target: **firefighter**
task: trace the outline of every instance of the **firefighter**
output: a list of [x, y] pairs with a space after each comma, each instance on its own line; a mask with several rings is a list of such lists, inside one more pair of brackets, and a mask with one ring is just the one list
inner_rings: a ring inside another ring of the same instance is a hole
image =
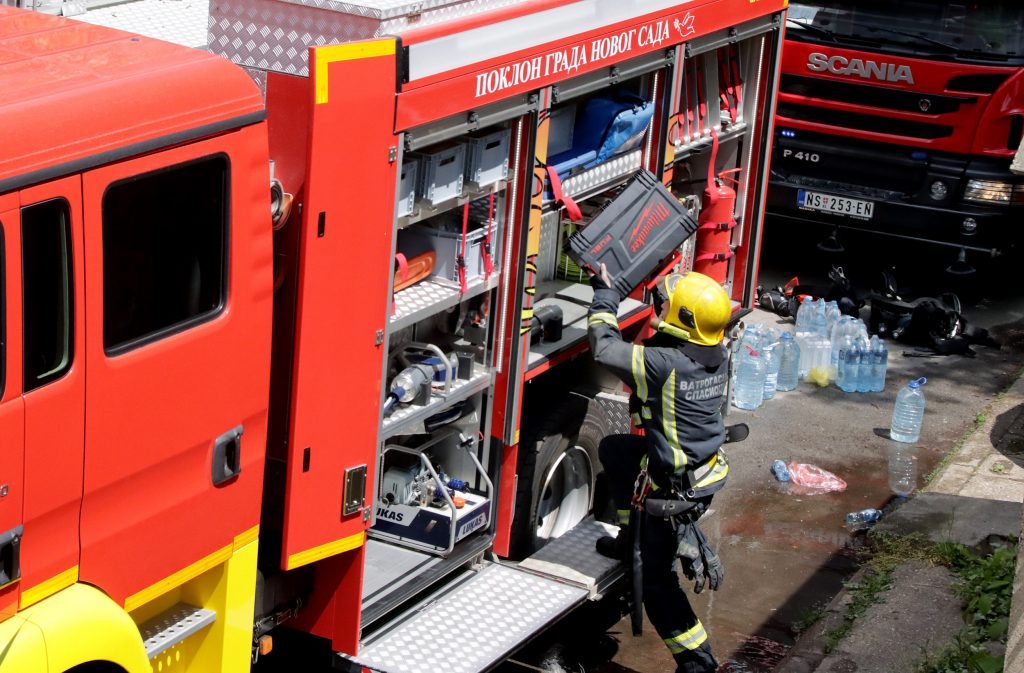
[[618, 537], [598, 540], [598, 552], [624, 560], [632, 546], [634, 589], [634, 632], [639, 634], [641, 593], [648, 617], [677, 662], [677, 673], [705, 673], [718, 669], [706, 633], [682, 589], [675, 567], [676, 558], [698, 594], [707, 585], [716, 591], [724, 576], [722, 565], [697, 524], [716, 491], [723, 487], [729, 468], [721, 449], [726, 433], [721, 413], [728, 377], [728, 355], [721, 341], [732, 310], [727, 294], [715, 280], [698, 273], [667, 276], [661, 285], [663, 295], [650, 324], [657, 332], [641, 345], [623, 342], [616, 320], [619, 299], [604, 264], [592, 279], [595, 291], [587, 322], [593, 357], [630, 386], [634, 422], [644, 429], [644, 435], [610, 435], [603, 440], [598, 451], [607, 475], [611, 476], [611, 490], [621, 528]]

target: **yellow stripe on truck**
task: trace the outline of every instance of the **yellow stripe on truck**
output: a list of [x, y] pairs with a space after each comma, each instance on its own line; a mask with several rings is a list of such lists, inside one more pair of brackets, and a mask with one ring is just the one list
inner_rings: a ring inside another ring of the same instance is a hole
[[316, 104], [328, 103], [329, 98], [328, 69], [329, 63], [392, 55], [396, 54], [396, 42], [392, 39], [368, 41], [320, 47], [315, 49], [315, 69], [316, 83], [315, 100]]
[[79, 575], [79, 566], [76, 565], [28, 589], [23, 588], [20, 597], [19, 609], [24, 609], [40, 601], [77, 582]]

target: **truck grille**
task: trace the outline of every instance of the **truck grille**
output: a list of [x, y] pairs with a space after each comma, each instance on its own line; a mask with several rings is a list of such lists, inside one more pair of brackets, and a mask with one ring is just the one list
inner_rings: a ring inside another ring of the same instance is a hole
[[[788, 74], [784, 74], [781, 79], [781, 93], [818, 99], [873, 107], [886, 110], [917, 113], [926, 112], [933, 115], [947, 114], [958, 111], [963, 104], [975, 104], [978, 99], [971, 97], [925, 94], [918, 92], [895, 89], [879, 86], [836, 81]], [[927, 108], [922, 111], [922, 101], [926, 101]]]
[[779, 102], [777, 109], [777, 116], [794, 120], [891, 135], [930, 140], [951, 137], [954, 130], [952, 126], [884, 117], [868, 114], [854, 113], [799, 104]]

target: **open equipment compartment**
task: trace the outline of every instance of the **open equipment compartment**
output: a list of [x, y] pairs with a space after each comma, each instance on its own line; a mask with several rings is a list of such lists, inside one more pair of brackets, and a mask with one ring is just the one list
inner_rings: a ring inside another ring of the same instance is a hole
[[367, 634], [398, 605], [450, 573], [456, 573], [491, 545], [497, 508], [495, 494], [496, 463], [489, 450], [495, 340], [493, 313], [503, 269], [501, 261], [509, 232], [507, 186], [518, 168], [511, 150], [512, 133], [523, 121], [509, 115], [483, 128], [469, 130], [444, 122], [407, 132], [400, 160], [394, 243], [396, 259], [390, 318], [385, 336], [385, 381], [380, 420], [377, 479], [373, 487], [373, 512], [363, 586], [362, 623]]

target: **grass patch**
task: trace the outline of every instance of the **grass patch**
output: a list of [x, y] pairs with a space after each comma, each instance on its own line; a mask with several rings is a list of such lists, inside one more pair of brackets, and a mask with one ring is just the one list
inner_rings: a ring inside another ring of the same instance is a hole
[[825, 614], [827, 604], [823, 602], [819, 602], [801, 611], [797, 618], [791, 626], [791, 629], [795, 635], [800, 635], [809, 629], [822, 619]]
[[824, 650], [825, 654], [830, 654], [841, 641], [850, 633], [856, 620], [865, 614], [869, 607], [881, 601], [882, 594], [890, 589], [892, 585], [892, 571], [884, 572], [869, 571], [860, 582], [846, 584], [846, 588], [851, 597], [842, 621], [841, 625], [830, 631], [825, 635], [825, 643]]
[[881, 601], [884, 593], [891, 588], [893, 571], [901, 565], [915, 560], [931, 564], [942, 563], [944, 556], [937, 551], [935, 546], [920, 535], [901, 536], [883, 533], [870, 535], [869, 544], [858, 553], [865, 572], [861, 581], [847, 584], [845, 588], [851, 597], [841, 624], [825, 634], [825, 653], [829, 654], [848, 635], [857, 619], [864, 615], [869, 607]]
[[[919, 534], [904, 536], [876, 532], [869, 537], [869, 544], [859, 553], [864, 571], [861, 581], [845, 585], [850, 599], [840, 625], [825, 634], [825, 654], [830, 654], [851, 631], [857, 619], [863, 616], [871, 605], [879, 603], [892, 585], [892, 576], [897, 567], [913, 561], [949, 567], [961, 582], [957, 590], [963, 601], [965, 621], [968, 625], [955, 644], [940, 655], [950, 661], [966, 661], [989, 662], [985, 643], [992, 641], [1005, 643], [1016, 553], [1015, 546], [1000, 547], [987, 557], [980, 557], [962, 545], [951, 543], [934, 544]], [[937, 657], [934, 662], [926, 662], [914, 673], [994, 673], [993, 668], [955, 668], [942, 663]]]
[[1013, 588], [1013, 581], [1017, 552], [1015, 544], [998, 547], [989, 555], [981, 557], [960, 545], [946, 543], [937, 546], [937, 550], [960, 581], [957, 592], [963, 603], [964, 627], [953, 644], [938, 654], [919, 663], [915, 668], [915, 673], [1002, 673], [1004, 659], [991, 651], [1005, 646], [1008, 634], [1009, 614]]

